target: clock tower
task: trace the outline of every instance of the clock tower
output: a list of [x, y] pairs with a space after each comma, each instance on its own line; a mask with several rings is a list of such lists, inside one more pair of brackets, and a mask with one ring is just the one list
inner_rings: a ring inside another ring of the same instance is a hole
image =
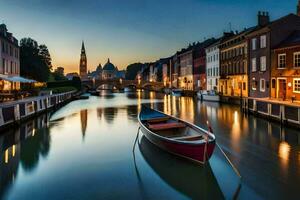
[[87, 79], [87, 59], [85, 49], [85, 48], [83, 40], [82, 43], [81, 54], [80, 59], [79, 74], [81, 79], [84, 80], [82, 79]]

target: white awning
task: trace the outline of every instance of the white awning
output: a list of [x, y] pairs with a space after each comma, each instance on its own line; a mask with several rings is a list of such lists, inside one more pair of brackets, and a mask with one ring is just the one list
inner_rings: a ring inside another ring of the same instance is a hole
[[0, 73], [0, 79], [2, 79], [10, 82], [14, 82], [27, 83], [33, 83], [37, 82], [37, 81], [30, 79], [25, 78], [20, 76], [11, 76], [1, 75]]

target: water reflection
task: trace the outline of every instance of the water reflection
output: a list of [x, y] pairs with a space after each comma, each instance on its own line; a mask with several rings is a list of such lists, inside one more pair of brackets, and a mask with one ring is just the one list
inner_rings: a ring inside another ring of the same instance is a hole
[[[293, 198], [298, 194], [298, 187], [300, 180], [300, 138], [298, 130], [284, 128], [277, 124], [263, 119], [241, 113], [238, 106], [230, 105], [221, 105], [217, 103], [201, 102], [196, 99], [187, 97], [177, 97], [156, 93], [138, 90], [132, 93], [116, 94], [105, 94], [99, 97], [92, 97], [88, 100], [72, 102], [53, 115], [55, 120], [48, 124], [49, 115], [44, 115], [32, 121], [22, 124], [19, 128], [8, 130], [0, 136], [0, 149], [1, 153], [0, 170], [0, 198], [15, 199], [33, 199], [27, 194], [33, 187], [36, 199], [48, 199], [43, 187], [47, 186], [52, 198], [61, 198], [62, 193], [66, 198], [72, 198], [85, 199], [87, 194], [91, 197], [112, 197], [109, 195], [118, 195], [123, 198], [136, 199], [142, 198], [137, 189], [140, 185], [135, 185], [137, 179], [131, 164], [131, 154], [132, 142], [135, 138], [138, 125], [137, 116], [141, 108], [142, 103], [181, 118], [206, 128], [206, 120], [210, 121], [219, 143], [242, 174], [243, 184], [252, 189], [256, 193], [266, 199]], [[144, 186], [153, 199], [173, 199], [183, 197], [197, 198], [209, 192], [218, 195], [219, 191], [218, 187], [210, 186], [215, 184], [210, 169], [207, 176], [196, 166], [184, 163], [155, 150], [142, 142], [141, 151], [150, 169], [142, 165], [140, 169], [151, 175], [145, 178], [150, 184]], [[210, 187], [202, 186], [202, 178], [209, 182]], [[250, 193], [243, 190], [242, 186], [241, 196], [246, 196]], [[220, 174], [218, 178], [222, 176], [224, 166], [220, 165]], [[126, 182], [127, 186], [126, 191], [119, 187]], [[95, 187], [82, 188], [89, 183]], [[68, 185], [68, 190], [61, 190]], [[56, 177], [61, 178], [58, 182]], [[17, 196], [24, 194], [28, 196]]]

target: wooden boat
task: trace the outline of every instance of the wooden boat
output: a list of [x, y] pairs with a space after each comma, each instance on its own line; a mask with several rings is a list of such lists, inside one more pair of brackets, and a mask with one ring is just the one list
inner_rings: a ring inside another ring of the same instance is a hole
[[144, 106], [143, 106], [138, 118], [140, 125], [141, 129], [143, 133], [149, 141], [161, 148], [171, 153], [203, 164], [208, 161], [212, 154], [214, 150], [215, 146], [215, 137], [212, 133], [192, 124], [171, 116]]
[[181, 89], [172, 89], [172, 95], [175, 96], [179, 96], [177, 97], [182, 96], [183, 90]]
[[197, 92], [197, 96], [199, 100], [207, 101], [216, 102], [220, 102], [220, 96], [217, 94], [213, 92], [208, 93], [206, 92], [199, 92], [201, 91]]
[[179, 157], [174, 156], [162, 150], [158, 147], [150, 142], [145, 136], [142, 136], [139, 147], [141, 154], [147, 163], [160, 178], [166, 183], [177, 191], [191, 199], [224, 199], [224, 196], [210, 165], [202, 166], [193, 163], [187, 162]]

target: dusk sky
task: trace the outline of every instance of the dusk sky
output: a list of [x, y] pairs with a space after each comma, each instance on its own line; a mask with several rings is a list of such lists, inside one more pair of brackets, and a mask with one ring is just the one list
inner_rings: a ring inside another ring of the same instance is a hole
[[81, 41], [85, 40], [89, 70], [94, 70], [98, 63], [105, 64], [108, 57], [119, 69], [123, 69], [129, 64], [135, 62], [141, 62], [154, 61], [160, 58], [169, 56], [189, 43], [213, 36], [217, 37], [221, 35], [223, 31], [228, 31], [230, 22], [233, 30], [239, 30], [256, 24], [257, 12], [261, 10], [270, 12], [271, 20], [296, 11], [297, 0], [183, 0], [179, 1], [173, 0], [65, 0], [0, 0], [0, 21], [5, 23], [9, 31], [13, 33], [19, 40], [24, 37], [31, 37], [39, 42], [47, 45], [52, 56], [54, 68], [61, 66], [65, 67], [66, 72], [78, 71]]

